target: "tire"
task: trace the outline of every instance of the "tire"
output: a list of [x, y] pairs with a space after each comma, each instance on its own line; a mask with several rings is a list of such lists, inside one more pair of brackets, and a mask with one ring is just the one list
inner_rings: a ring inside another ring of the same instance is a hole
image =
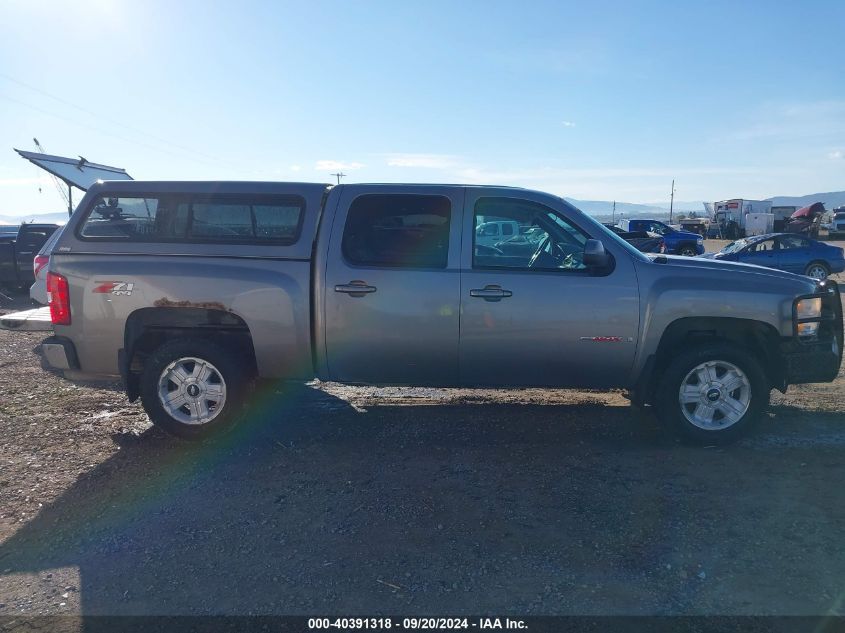
[[[659, 380], [655, 397], [656, 413], [663, 423], [679, 432], [684, 438], [696, 444], [711, 445], [724, 445], [735, 441], [751, 431], [768, 405], [771, 387], [759, 362], [750, 351], [723, 343], [715, 342], [698, 346], [676, 356], [668, 365]], [[737, 387], [730, 391], [723, 389], [724, 385]], [[684, 397], [682, 389], [687, 392]], [[686, 401], [682, 406], [682, 398]]]
[[[246, 364], [240, 357], [214, 342], [202, 339], [170, 340], [155, 350], [147, 360], [140, 378], [140, 395], [144, 409], [154, 424], [168, 433], [186, 439], [205, 438], [231, 428], [241, 416], [245, 395], [249, 384]], [[169, 393], [174, 401], [169, 406], [164, 402]]]
[[829, 267], [822, 262], [817, 261], [809, 263], [804, 272], [804, 275], [820, 280], [825, 280], [830, 273]]
[[693, 257], [697, 255], [695, 247], [691, 245], [686, 244], [679, 247], [678, 254], [682, 256]]

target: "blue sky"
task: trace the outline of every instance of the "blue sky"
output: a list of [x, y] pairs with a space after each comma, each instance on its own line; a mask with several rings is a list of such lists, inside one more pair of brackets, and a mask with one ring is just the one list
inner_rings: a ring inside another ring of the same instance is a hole
[[235, 179], [333, 181], [331, 173], [342, 170], [349, 181], [457, 182], [519, 185], [577, 198], [650, 202], [667, 201], [672, 177], [679, 201], [793, 195], [845, 189], [845, 2], [453, 2], [237, 2], [77, 0], [73, 2], [0, 0], [0, 216], [62, 210], [62, 201], [41, 172], [18, 157], [11, 148], [32, 149], [35, 135], [48, 152], [122, 166], [138, 179]]

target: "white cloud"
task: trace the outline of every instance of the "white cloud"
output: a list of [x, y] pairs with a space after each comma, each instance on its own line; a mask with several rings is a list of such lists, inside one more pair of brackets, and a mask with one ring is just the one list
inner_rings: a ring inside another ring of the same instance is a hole
[[563, 127], [567, 127], [569, 128], [576, 127], [576, 123], [575, 123], [571, 121], [562, 121], [562, 123]]
[[842, 159], [845, 155], [842, 150], [834, 150], [836, 151], [832, 151], [828, 154], [828, 158], [835, 160]]
[[301, 166], [299, 165], [290, 165], [289, 168], [291, 171], [298, 172], [301, 170]]
[[404, 154], [390, 154], [387, 162], [388, 166], [397, 167], [435, 169], [447, 169], [460, 165], [460, 159], [454, 156], [434, 154], [422, 154], [406, 153]]
[[319, 171], [346, 170], [354, 170], [363, 168], [365, 165], [359, 162], [349, 162], [334, 160], [318, 160], [315, 165], [315, 170]]

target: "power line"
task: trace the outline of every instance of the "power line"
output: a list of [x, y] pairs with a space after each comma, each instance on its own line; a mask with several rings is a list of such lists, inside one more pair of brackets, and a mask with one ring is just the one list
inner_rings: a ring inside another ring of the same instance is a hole
[[[120, 121], [97, 113], [89, 109], [69, 101], [63, 98], [21, 81], [4, 73], [0, 73], [0, 77], [27, 89], [40, 94], [95, 118], [110, 123], [151, 139], [157, 142], [180, 150], [184, 153], [200, 156], [218, 163], [226, 162], [212, 155], [196, 151], [163, 138], [149, 133]], [[106, 132], [98, 128], [75, 121], [6, 95], [0, 95], [7, 100], [12, 101], [46, 114], [104, 133], [126, 141], [136, 143], [154, 149], [165, 150], [111, 133]]]
[[[59, 119], [78, 126], [83, 127], [108, 136], [130, 143], [177, 157], [184, 157], [184, 153], [180, 153], [120, 135], [67, 117], [47, 110], [4, 94], [0, 94], [0, 98], [20, 105], [30, 109]], [[208, 162], [192, 156], [191, 160], [207, 164]]]

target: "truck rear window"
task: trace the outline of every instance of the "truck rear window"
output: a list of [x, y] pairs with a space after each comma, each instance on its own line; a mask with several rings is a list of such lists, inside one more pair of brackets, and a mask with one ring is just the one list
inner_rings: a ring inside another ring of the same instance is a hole
[[290, 245], [298, 239], [304, 208], [304, 200], [294, 196], [265, 196], [189, 197], [182, 195], [163, 195], [148, 197], [101, 197], [94, 203], [79, 229], [79, 238], [107, 241], [168, 242], [200, 242]]

